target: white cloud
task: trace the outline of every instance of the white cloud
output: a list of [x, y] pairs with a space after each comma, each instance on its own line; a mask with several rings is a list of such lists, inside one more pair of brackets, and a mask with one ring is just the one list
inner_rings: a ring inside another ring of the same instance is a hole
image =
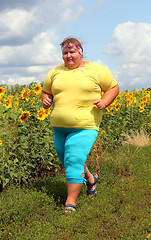
[[[21, 0], [23, 1], [19, 0], [1, 0], [0, 5], [1, 9], [0, 7], [0, 11], [9, 10], [9, 9], [13, 9], [17, 8], [22, 9], [24, 8], [29, 9], [39, 2], [41, 1], [39, 0], [25, 0], [27, 1]], [[43, 0], [44, 3], [45, 0]]]
[[57, 65], [62, 63], [60, 52], [58, 54], [56, 47], [50, 42], [56, 41], [57, 37], [55, 31], [48, 30], [48, 31], [37, 34], [33, 39], [31, 43], [25, 44], [21, 46], [4, 46], [0, 48], [0, 66], [1, 64], [0, 73], [1, 77], [0, 84], [6, 83], [11, 84], [27, 84], [32, 81], [43, 82], [47, 72], [53, 67]]
[[61, 19], [63, 22], [67, 22], [73, 20], [71, 21], [75, 21], [78, 20], [84, 11], [84, 8], [82, 6], [78, 6], [76, 10], [74, 8], [74, 10], [70, 8], [67, 8], [64, 12], [63, 11], [61, 15]]
[[[28, 12], [24, 10], [20, 9], [12, 9], [14, 10], [9, 10], [11, 11], [1, 13], [0, 22], [0, 29], [1, 33], [0, 38], [0, 43], [5, 45], [7, 44], [12, 45], [16, 44], [16, 45], [21, 42], [21, 39], [25, 41], [25, 39], [29, 38], [30, 34], [32, 37], [35, 32], [34, 29], [35, 25], [34, 23], [35, 21], [37, 25], [37, 19], [32, 12]], [[29, 26], [29, 25], [31, 25], [30, 29]], [[33, 27], [32, 25], [33, 23]]]
[[141, 88], [144, 87], [149, 87], [150, 75], [150, 70], [151, 48], [151, 24], [145, 23], [139, 23], [125, 22], [127, 23], [119, 24], [114, 30], [110, 44], [104, 49], [104, 53], [108, 55], [111, 58], [115, 60], [117, 64], [118, 80], [123, 88], [134, 88], [136, 84]]
[[107, 68], [108, 68], [108, 64], [107, 66], [102, 60], [98, 59], [94, 62], [96, 63], [104, 66]]
[[56, 48], [49, 40], [50, 36], [52, 36], [51, 40], [53, 40], [53, 34], [55, 38], [55, 36], [54, 32], [49, 31], [42, 33], [41, 33], [34, 37], [33, 41], [31, 43], [25, 44], [21, 46], [5, 46], [0, 48], [0, 64], [3, 65], [19, 66], [40, 65], [46, 65], [58, 62], [61, 56], [57, 54], [57, 52]]
[[48, 70], [48, 66], [42, 66], [36, 65], [38, 66], [30, 66], [26, 68], [26, 71], [31, 74], [40, 74], [38, 73], [42, 74], [43, 72], [47, 72]]
[[61, 1], [57, 0], [56, 1], [50, 0], [42, 0], [44, 1], [39, 0], [35, 1], [31, 4], [25, 3], [18, 3], [18, 0], [15, 0], [13, 5], [10, 0], [6, 0], [8, 4], [2, 4], [3, 11], [1, 11], [0, 18], [0, 33], [1, 31], [0, 40], [0, 45], [21, 45], [30, 42], [33, 38], [36, 35], [40, 32], [46, 31], [56, 24], [56, 23], [61, 21], [61, 23], [69, 21], [72, 22], [76, 21], [80, 17], [84, 10], [84, 9], [80, 4], [75, 5], [77, 1], [75, 0], [65, 0]]
[[31, 76], [33, 77], [24, 77], [14, 78], [10, 77], [7, 82], [9, 85], [20, 84], [21, 85], [26, 84], [30, 84], [32, 82], [38, 82], [36, 78], [34, 77], [36, 76]]

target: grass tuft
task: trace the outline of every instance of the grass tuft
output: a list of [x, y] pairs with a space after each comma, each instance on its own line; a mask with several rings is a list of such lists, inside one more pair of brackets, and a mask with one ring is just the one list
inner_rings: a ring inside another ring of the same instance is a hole
[[140, 147], [142, 147], [146, 146], [151, 145], [151, 141], [150, 137], [147, 133], [142, 130], [141, 129], [140, 134], [137, 130], [137, 132], [132, 131], [130, 135], [129, 134], [125, 134], [125, 141], [122, 143], [127, 144], [128, 144]]

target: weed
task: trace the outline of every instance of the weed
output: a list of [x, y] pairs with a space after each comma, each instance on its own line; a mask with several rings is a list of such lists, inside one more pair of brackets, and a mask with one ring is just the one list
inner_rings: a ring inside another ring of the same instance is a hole
[[147, 145], [151, 145], [151, 140], [149, 134], [148, 134], [142, 130], [141, 129], [140, 133], [137, 131], [133, 132], [135, 131], [131, 131], [131, 133], [129, 134], [125, 134], [125, 139], [124, 143], [127, 144], [138, 146], [142, 147]]

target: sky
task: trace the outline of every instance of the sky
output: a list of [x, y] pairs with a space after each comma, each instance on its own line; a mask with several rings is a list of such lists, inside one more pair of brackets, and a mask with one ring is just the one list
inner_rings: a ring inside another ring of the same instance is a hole
[[66, 37], [71, 36], [78, 38], [83, 45], [84, 53], [84, 60], [98, 63], [104, 65], [109, 69], [119, 85], [121, 90], [131, 90], [151, 87], [151, 0], [54, 0], [0, 0], [0, 85], [4, 84], [11, 85], [20, 84], [18, 85], [29, 84], [32, 82], [42, 83], [50, 70], [54, 67], [63, 63], [60, 44]]

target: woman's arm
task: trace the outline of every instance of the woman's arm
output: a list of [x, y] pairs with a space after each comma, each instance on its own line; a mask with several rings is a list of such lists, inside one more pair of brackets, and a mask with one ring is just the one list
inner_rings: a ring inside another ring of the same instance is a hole
[[119, 86], [117, 83], [117, 85], [110, 89], [105, 92], [102, 99], [96, 100], [93, 104], [97, 106], [100, 110], [104, 110], [103, 109], [111, 104], [118, 94], [119, 92]]
[[52, 105], [53, 100], [53, 96], [52, 95], [47, 93], [42, 90], [41, 94], [42, 102], [44, 108], [47, 109]]

